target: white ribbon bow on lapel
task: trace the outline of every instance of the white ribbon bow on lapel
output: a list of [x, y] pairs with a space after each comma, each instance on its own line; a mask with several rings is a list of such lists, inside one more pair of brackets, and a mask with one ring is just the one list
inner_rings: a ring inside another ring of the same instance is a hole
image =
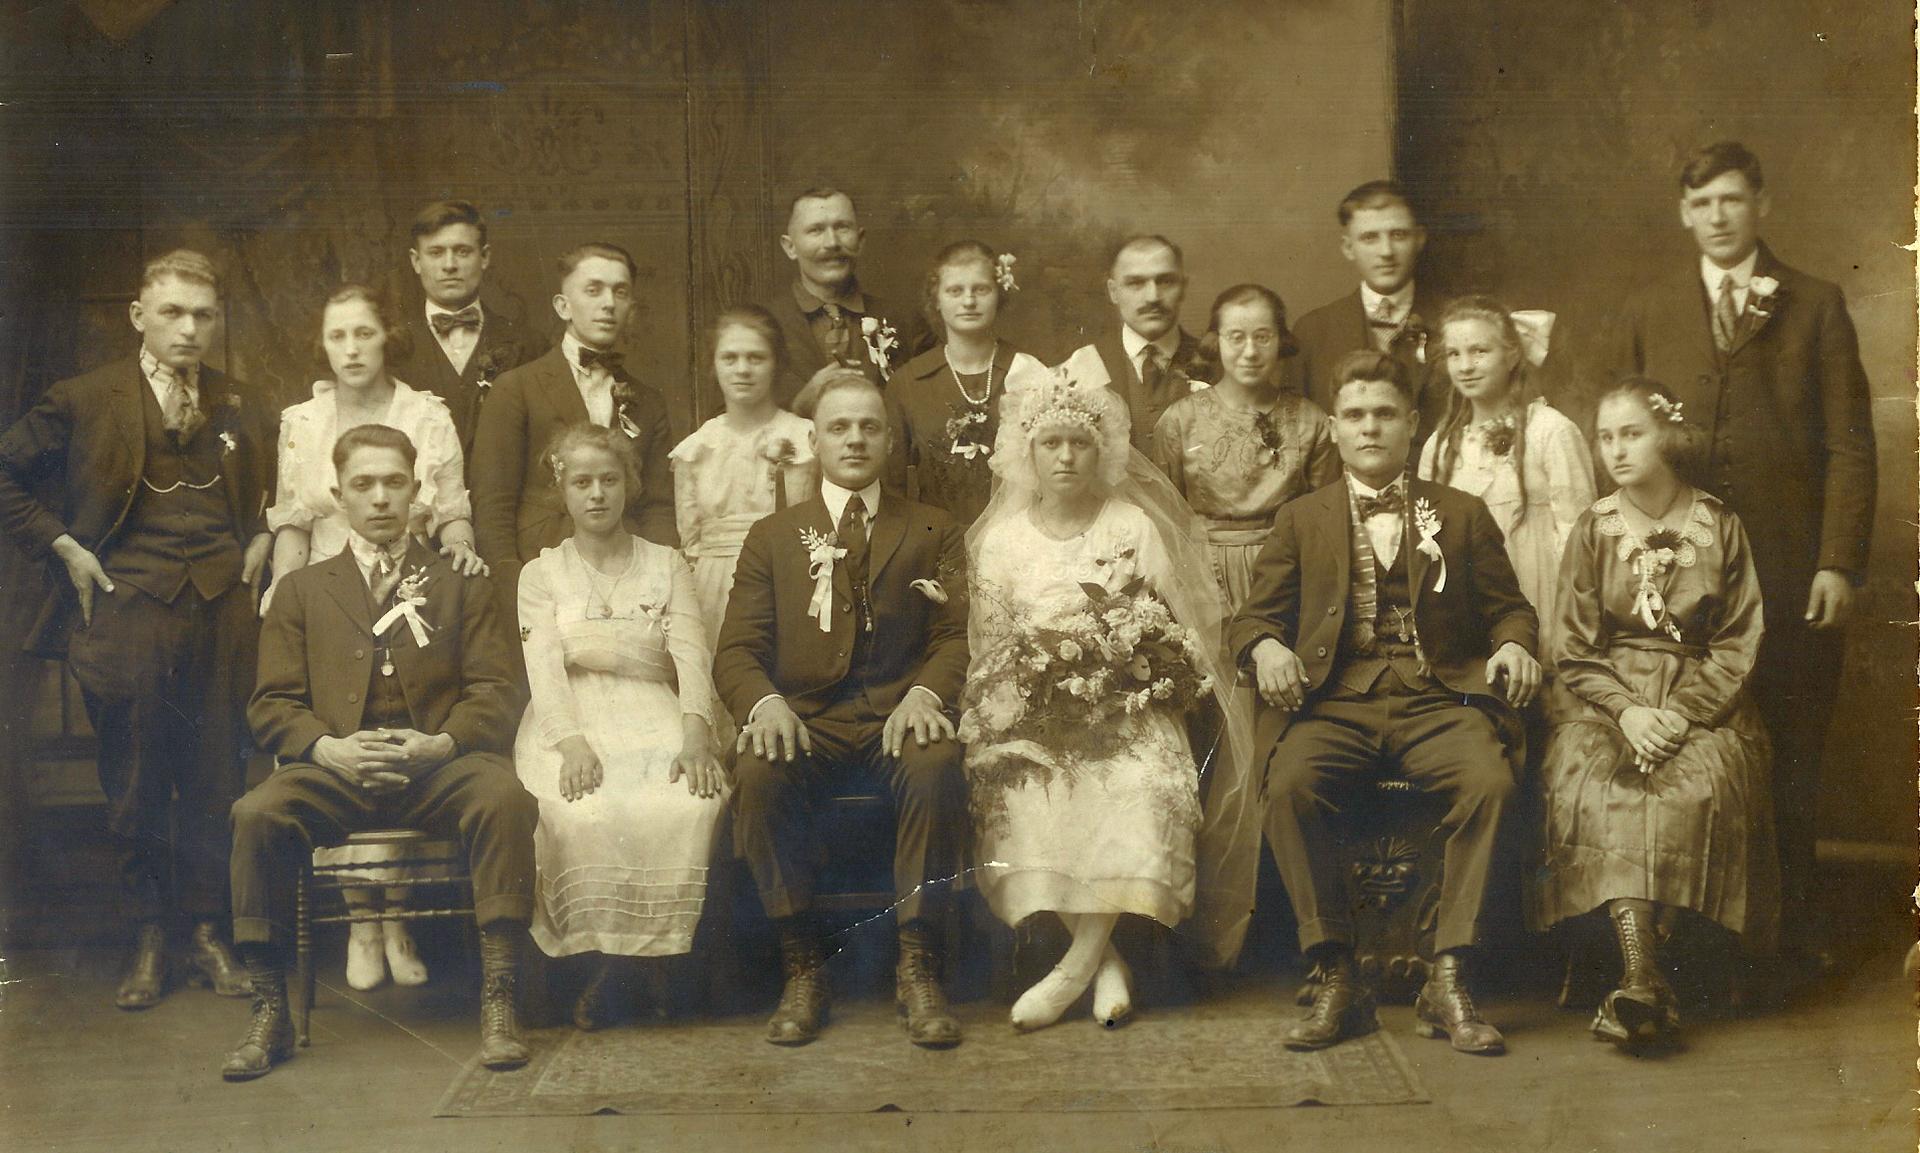
[[417, 593], [397, 599], [395, 604], [372, 626], [376, 637], [383, 635], [396, 621], [404, 619], [408, 625], [417, 647], [426, 648], [432, 627], [420, 617], [419, 608], [427, 602], [424, 594]]
[[834, 561], [847, 556], [847, 549], [838, 546], [836, 538], [831, 535], [823, 535], [812, 529], [801, 529], [802, 542], [808, 553], [809, 575], [814, 582], [814, 588], [808, 607], [808, 614], [816, 619], [822, 632], [831, 632], [833, 592], [832, 573]]

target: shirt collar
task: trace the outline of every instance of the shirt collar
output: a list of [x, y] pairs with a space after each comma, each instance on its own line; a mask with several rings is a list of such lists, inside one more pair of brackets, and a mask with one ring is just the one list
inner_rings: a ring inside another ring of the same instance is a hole
[[[811, 316], [825, 309], [828, 303], [813, 293], [802, 280], [797, 278], [792, 284], [796, 305], [803, 316]], [[867, 303], [856, 279], [850, 281], [850, 289], [832, 302], [844, 311], [860, 316], [867, 315]]]
[[408, 536], [404, 532], [385, 547], [377, 545], [350, 529], [347, 535], [348, 547], [363, 579], [369, 578], [379, 557], [384, 553], [390, 563], [396, 565], [404, 563], [408, 545]]
[[577, 378], [583, 378], [587, 372], [581, 368], [579, 361], [579, 354], [584, 345], [572, 332], [570, 327], [564, 334], [561, 342], [561, 346], [564, 359]]
[[1123, 324], [1121, 336], [1123, 347], [1131, 363], [1138, 367], [1143, 350], [1150, 344], [1159, 349], [1168, 364], [1172, 363], [1178, 351], [1180, 343], [1180, 327], [1176, 325], [1158, 339], [1150, 341], [1129, 326]]
[[[173, 368], [159, 361], [143, 346], [139, 353], [139, 362], [142, 372], [153, 388], [163, 390], [177, 374]], [[191, 391], [198, 391], [199, 364], [187, 369], [184, 385]]]
[[1350, 492], [1354, 498], [1364, 497], [1377, 498], [1397, 487], [1404, 488], [1407, 474], [1403, 471], [1400, 475], [1386, 485], [1378, 489], [1371, 488], [1349, 471], [1346, 476]]
[[1390, 318], [1396, 320], [1402, 319], [1411, 309], [1415, 291], [1414, 280], [1409, 280], [1401, 289], [1390, 295], [1382, 295], [1363, 282], [1360, 287], [1363, 308], [1370, 320], [1377, 314], [1381, 300], [1389, 301], [1391, 308]]
[[1733, 277], [1736, 290], [1744, 290], [1754, 274], [1759, 254], [1758, 246], [1741, 263], [1729, 269], [1722, 269], [1704, 254], [1699, 257], [1701, 276], [1710, 296], [1717, 295], [1723, 280], [1729, 275]]
[[[856, 495], [855, 491], [844, 488], [823, 478], [821, 482], [821, 494], [830, 514], [833, 524], [837, 526], [845, 512], [849, 500]], [[881, 484], [877, 479], [857, 493], [866, 507], [869, 524], [876, 517], [880, 509], [881, 493]]]

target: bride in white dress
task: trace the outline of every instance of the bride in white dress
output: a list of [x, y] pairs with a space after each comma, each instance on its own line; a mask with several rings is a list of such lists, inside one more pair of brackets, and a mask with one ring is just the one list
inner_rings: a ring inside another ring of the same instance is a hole
[[[1011, 1023], [1023, 1030], [1051, 1025], [1092, 985], [1094, 1017], [1109, 1027], [1131, 1013], [1130, 974], [1109, 938], [1118, 916], [1133, 913], [1176, 927], [1198, 910], [1194, 923], [1215, 962], [1226, 964], [1236, 955], [1250, 913], [1259, 839], [1257, 806], [1245, 772], [1246, 717], [1226, 692], [1232, 682], [1220, 648], [1221, 603], [1206, 560], [1204, 530], [1165, 478], [1129, 445], [1125, 403], [1101, 383], [1083, 384], [1042, 369], [1010, 380], [992, 458], [995, 495], [969, 535], [971, 666], [962, 725], [977, 836], [979, 885], [994, 914], [1012, 926], [1041, 911], [1057, 914], [1073, 936], [1066, 958], [1015, 1003]], [[1206, 728], [1222, 737], [1196, 759], [1181, 711], [1147, 699], [1098, 726], [1050, 725], [1036, 706], [1025, 728], [1006, 724], [1006, 714], [1031, 704], [1032, 679], [1008, 676], [1010, 645], [1032, 660], [1036, 641], [1058, 650], [1062, 627], [1089, 604], [1089, 585], [1122, 596], [1139, 581], [1193, 633], [1192, 665], [1212, 680], [1200, 699], [1221, 711]]]

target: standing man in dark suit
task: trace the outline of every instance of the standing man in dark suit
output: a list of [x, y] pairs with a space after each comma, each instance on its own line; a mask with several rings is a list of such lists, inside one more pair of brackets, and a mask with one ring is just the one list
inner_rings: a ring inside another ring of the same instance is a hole
[[1445, 373], [1432, 367], [1438, 361], [1437, 336], [1429, 327], [1437, 323], [1444, 301], [1418, 283], [1415, 272], [1427, 237], [1404, 190], [1393, 181], [1377, 180], [1357, 186], [1342, 199], [1337, 210], [1343, 255], [1361, 276], [1356, 291], [1304, 314], [1292, 330], [1300, 351], [1282, 364], [1291, 384], [1331, 413], [1337, 395], [1334, 369], [1346, 353], [1363, 350], [1387, 353], [1407, 367], [1421, 421], [1413, 448], [1416, 459], [1421, 441], [1438, 426], [1450, 386]]
[[1228, 645], [1265, 700], [1254, 747], [1268, 751], [1269, 842], [1299, 921], [1299, 940], [1322, 974], [1311, 1009], [1282, 1035], [1288, 1048], [1315, 1050], [1374, 1027], [1374, 1001], [1353, 970], [1351, 922], [1342, 872], [1326, 817], [1353, 800], [1356, 780], [1382, 762], [1394, 766], [1417, 787], [1451, 797], [1433, 969], [1415, 1004], [1419, 1030], [1426, 1036], [1447, 1035], [1456, 1051], [1484, 1054], [1504, 1053], [1504, 1038], [1475, 1008], [1467, 987], [1466, 958], [1479, 940], [1483, 901], [1504, 820], [1517, 795], [1519, 721], [1512, 711], [1530, 702], [1540, 684], [1536, 613], [1521, 593], [1496, 524], [1480, 499], [1443, 485], [1413, 479], [1406, 468], [1417, 422], [1405, 365], [1381, 352], [1354, 352], [1336, 366], [1335, 436], [1346, 471], [1344, 479], [1281, 507], [1256, 566], [1248, 598], [1229, 626]]
[[120, 1008], [141, 1010], [158, 1002], [167, 991], [167, 932], [174, 921], [191, 922], [191, 962], [221, 995], [245, 996], [246, 981], [225, 942], [227, 847], [225, 812], [244, 787], [248, 743], [244, 713], [257, 637], [255, 594], [271, 545], [263, 510], [273, 482], [277, 411], [203, 361], [221, 329], [221, 301], [214, 266], [197, 252], [175, 250], [147, 264], [129, 317], [142, 339], [138, 355], [56, 384], [0, 438], [0, 522], [25, 551], [49, 562], [54, 590], [28, 641], [30, 652], [65, 659], [80, 687], [98, 742], [98, 770], [137, 928], [135, 954], [115, 996]]
[[514, 686], [511, 648], [486, 577], [462, 577], [438, 553], [408, 538], [408, 508], [417, 488], [414, 447], [405, 433], [382, 425], [362, 425], [342, 434], [332, 452], [338, 480], [333, 492], [350, 521], [349, 546], [335, 557], [282, 577], [262, 629], [257, 684], [247, 713], [260, 745], [282, 758], [281, 768], [231, 807], [233, 921], [254, 996], [250, 1029], [222, 1066], [225, 1080], [251, 1080], [292, 1056], [294, 1040], [286, 993], [284, 952], [291, 920], [294, 877], [316, 846], [340, 845], [351, 832], [372, 827], [411, 827], [459, 841], [468, 858], [483, 961], [481, 1062], [491, 1069], [517, 1068], [529, 1059], [513, 1019], [518, 955], [531, 917], [537, 801], [521, 786], [509, 757], [522, 703]]
[[1711, 429], [1707, 475], [1714, 491], [1746, 524], [1764, 601], [1766, 640], [1750, 686], [1774, 741], [1774, 797], [1783, 885], [1782, 936], [1791, 961], [1816, 967], [1825, 949], [1810, 903], [1822, 756], [1843, 657], [1843, 628], [1866, 569], [1876, 493], [1876, 458], [1869, 389], [1844, 298], [1838, 287], [1783, 264], [1759, 238], [1770, 205], [1759, 160], [1738, 142], [1719, 142], [1694, 152], [1681, 173], [1680, 217], [1700, 255], [1644, 287], [1622, 309], [1611, 358], [1613, 369], [1657, 379], [1681, 400], [1688, 419]]
[[1161, 235], [1138, 235], [1121, 242], [1110, 262], [1106, 289], [1120, 321], [1118, 329], [1075, 351], [1066, 363], [1074, 378], [1086, 383], [1103, 381], [1125, 401], [1132, 424], [1131, 441], [1136, 449], [1151, 457], [1151, 437], [1162, 411], [1192, 389], [1189, 375], [1199, 358], [1199, 342], [1180, 325], [1179, 314], [1188, 283], [1181, 248]]
[[[779, 238], [783, 253], [795, 265], [796, 277], [789, 288], [775, 293], [765, 306], [778, 322], [786, 342], [785, 368], [776, 383], [776, 398], [781, 407], [792, 407], [794, 395], [825, 367], [838, 364], [854, 368], [877, 383], [884, 383], [892, 368], [930, 346], [925, 322], [916, 308], [897, 308], [865, 289], [857, 276], [857, 261], [866, 239], [850, 195], [837, 189], [819, 186], [802, 192], [792, 201], [786, 232]], [[875, 359], [874, 346], [884, 346], [885, 368]]]
[[411, 225], [410, 263], [423, 291], [423, 313], [409, 319], [412, 354], [403, 361], [397, 361], [388, 367], [413, 387], [430, 391], [444, 399], [453, 417], [465, 458], [471, 462], [477, 416], [489, 390], [500, 375], [529, 359], [529, 353], [514, 325], [506, 317], [486, 307], [479, 296], [490, 258], [486, 223], [477, 206], [463, 200], [446, 200], [424, 206]]
[[567, 327], [560, 343], [544, 355], [501, 376], [482, 409], [467, 475], [473, 500], [478, 550], [496, 579], [508, 621], [514, 620], [519, 569], [546, 548], [558, 546], [572, 531], [546, 450], [557, 433], [570, 424], [587, 422], [619, 429], [630, 438], [642, 463], [641, 490], [627, 505], [631, 530], [656, 543], [677, 547], [671, 472], [667, 455], [674, 442], [665, 403], [659, 391], [631, 377], [617, 348], [633, 309], [632, 290], [638, 267], [627, 250], [608, 243], [588, 243], [567, 252], [559, 261], [560, 286], [552, 305]]
[[766, 910], [779, 927], [786, 985], [766, 1038], [774, 1044], [797, 1045], [813, 1040], [824, 1023], [828, 1000], [819, 927], [811, 919], [818, 844], [811, 799], [838, 777], [858, 771], [885, 776], [895, 801], [897, 828], [893, 854], [899, 946], [896, 1000], [911, 1042], [931, 1049], [959, 1044], [960, 1030], [941, 992], [935, 910], [957, 868], [969, 820], [960, 747], [949, 711], [961, 691], [968, 661], [964, 533], [944, 512], [881, 490], [879, 476], [888, 451], [887, 407], [877, 384], [847, 369], [820, 381], [812, 440], [823, 478], [819, 498], [774, 513], [751, 527], [744, 543], [715, 658], [715, 688], [742, 726], [735, 772], [736, 843], [750, 864]]

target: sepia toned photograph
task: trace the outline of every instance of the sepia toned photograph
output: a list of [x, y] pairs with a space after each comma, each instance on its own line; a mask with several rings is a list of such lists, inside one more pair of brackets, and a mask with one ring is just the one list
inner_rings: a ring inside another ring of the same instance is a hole
[[4, 0], [0, 82], [0, 1149], [57, 1151], [920, 1150], [983, 1153], [1833, 1151], [1914, 1149], [1920, 1026], [1920, 474], [1915, 10], [1897, 3], [1685, 0]]

